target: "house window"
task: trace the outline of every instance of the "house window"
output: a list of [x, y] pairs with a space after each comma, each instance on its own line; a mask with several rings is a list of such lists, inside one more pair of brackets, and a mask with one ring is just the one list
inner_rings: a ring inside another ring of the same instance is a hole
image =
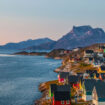
[[64, 101], [61, 101], [61, 104], [64, 104]]
[[70, 104], [70, 101], [68, 100], [67, 99], [66, 104]]

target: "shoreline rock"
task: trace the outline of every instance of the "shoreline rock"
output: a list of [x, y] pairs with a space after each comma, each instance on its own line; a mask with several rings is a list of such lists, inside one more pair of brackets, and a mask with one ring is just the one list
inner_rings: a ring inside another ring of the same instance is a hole
[[58, 57], [51, 57], [47, 55], [46, 54], [45, 58], [51, 58], [57, 60], [62, 60], [64, 58]]
[[58, 68], [54, 70], [55, 73], [59, 73], [61, 70], [62, 69]]
[[47, 94], [47, 89], [45, 83], [45, 82], [41, 83], [39, 86], [39, 90], [42, 94], [41, 98], [35, 101], [35, 105], [42, 105], [42, 102], [45, 98]]
[[47, 54], [47, 52], [31, 52], [21, 51], [23, 52], [19, 52], [12, 54], [15, 55], [25, 55], [36, 56], [34, 55], [39, 56], [43, 56]]
[[58, 80], [54, 80], [50, 81], [44, 82], [39, 85], [39, 90], [42, 94], [41, 98], [37, 100], [35, 100], [35, 105], [52, 105], [51, 102], [51, 100], [49, 96], [49, 88], [50, 84], [58, 84]]

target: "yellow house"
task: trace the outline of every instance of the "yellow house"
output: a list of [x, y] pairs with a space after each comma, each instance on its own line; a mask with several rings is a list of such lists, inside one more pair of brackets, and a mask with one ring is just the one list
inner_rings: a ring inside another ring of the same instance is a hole
[[74, 58], [70, 58], [69, 61], [71, 63], [75, 62], [74, 61]]
[[98, 68], [98, 73], [105, 73], [105, 65], [103, 65]]
[[79, 84], [79, 89], [82, 90], [82, 85], [81, 80]]
[[94, 79], [97, 79], [96, 74], [94, 75]]

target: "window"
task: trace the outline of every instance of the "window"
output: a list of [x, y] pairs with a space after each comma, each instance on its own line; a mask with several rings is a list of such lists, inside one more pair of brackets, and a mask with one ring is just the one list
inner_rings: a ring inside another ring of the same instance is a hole
[[70, 104], [70, 101], [68, 100], [65, 102], [68, 104]]
[[61, 104], [64, 104], [64, 101], [61, 101]]

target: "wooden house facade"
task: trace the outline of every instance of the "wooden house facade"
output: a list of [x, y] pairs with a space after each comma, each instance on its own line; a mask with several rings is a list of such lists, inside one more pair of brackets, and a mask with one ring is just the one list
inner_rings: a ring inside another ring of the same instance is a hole
[[82, 98], [84, 101], [88, 101], [92, 100], [92, 92], [96, 82], [96, 80], [92, 79], [85, 79], [83, 83], [82, 84], [82, 92], [83, 90]]
[[94, 51], [92, 50], [87, 50], [85, 51], [84, 52], [84, 57], [93, 57], [94, 53]]
[[101, 81], [97, 81], [96, 85], [94, 87], [92, 94], [92, 104], [95, 105], [105, 105], [105, 82]]
[[71, 90], [70, 85], [52, 85], [53, 88], [50, 89], [52, 89], [51, 91], [51, 95], [53, 102], [52, 100], [53, 105], [71, 105]]

